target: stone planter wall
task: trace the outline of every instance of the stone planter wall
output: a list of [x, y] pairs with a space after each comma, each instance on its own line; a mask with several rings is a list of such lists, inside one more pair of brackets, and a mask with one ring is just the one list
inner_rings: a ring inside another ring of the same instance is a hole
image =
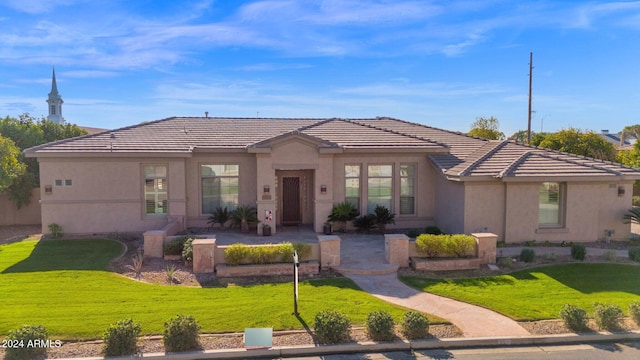
[[[232, 277], [255, 276], [282, 275], [293, 275], [293, 263], [278, 263], [276, 264], [246, 265], [230, 266], [222, 264], [216, 264], [216, 275], [219, 277]], [[319, 263], [316, 261], [301, 263], [298, 269], [300, 275], [314, 275], [319, 273]]]
[[435, 271], [458, 270], [479, 269], [482, 265], [495, 264], [496, 260], [496, 249], [497, 235], [490, 233], [473, 233], [471, 234], [476, 240], [476, 246], [472, 252], [474, 256], [469, 258], [452, 259], [448, 258], [425, 258], [421, 257], [416, 248], [415, 242], [410, 242], [408, 251], [411, 261], [411, 267], [416, 270]]
[[482, 264], [482, 260], [478, 258], [449, 259], [434, 259], [411, 257], [411, 266], [414, 270], [435, 271], [460, 270], [478, 269]]

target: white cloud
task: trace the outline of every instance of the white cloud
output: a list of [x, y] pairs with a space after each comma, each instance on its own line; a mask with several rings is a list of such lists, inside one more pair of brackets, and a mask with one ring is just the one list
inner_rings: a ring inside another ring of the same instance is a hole
[[46, 13], [51, 11], [60, 6], [67, 6], [87, 1], [85, 0], [15, 0], [4, 0], [4, 6], [11, 8], [18, 11], [27, 13], [31, 14], [35, 14]]

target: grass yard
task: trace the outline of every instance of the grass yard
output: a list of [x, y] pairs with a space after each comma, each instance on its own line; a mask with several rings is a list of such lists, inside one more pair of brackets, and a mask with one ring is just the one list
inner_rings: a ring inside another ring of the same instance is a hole
[[[45, 325], [54, 339], [87, 339], [100, 338], [107, 327], [118, 320], [129, 317], [140, 323], [144, 334], [162, 334], [164, 322], [178, 313], [193, 315], [200, 324], [204, 333], [243, 331], [245, 327], [272, 327], [276, 330], [312, 327], [316, 313], [325, 309], [333, 309], [347, 313], [354, 324], [363, 324], [368, 313], [375, 310], [387, 310], [398, 322], [406, 310], [383, 302], [358, 289], [352, 281], [342, 278], [305, 281], [300, 284], [299, 320], [293, 314], [292, 283], [210, 288], [192, 288], [176, 286], [161, 286], [137, 282], [107, 270], [109, 261], [120, 254], [123, 249], [120, 243], [109, 240], [61, 240], [57, 241], [26, 241], [0, 246], [0, 336], [23, 324]], [[431, 318], [435, 324], [443, 320]]]
[[616, 264], [593, 264], [579, 263], [549, 266], [519, 271], [506, 275], [471, 279], [449, 280], [439, 280], [405, 276], [400, 280], [413, 287], [428, 292], [489, 308], [517, 320], [533, 320], [557, 318], [562, 305], [568, 303], [579, 306], [590, 313], [595, 302], [610, 303], [620, 306], [626, 314], [629, 302], [640, 301], [640, 266]]

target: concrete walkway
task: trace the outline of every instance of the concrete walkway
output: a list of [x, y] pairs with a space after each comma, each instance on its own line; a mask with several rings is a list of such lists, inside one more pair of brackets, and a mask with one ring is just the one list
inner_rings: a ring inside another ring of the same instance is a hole
[[384, 247], [384, 237], [380, 235], [340, 234], [342, 239], [341, 244], [341, 265], [337, 270], [354, 281], [363, 290], [384, 301], [422, 312], [432, 314], [445, 319], [457, 326], [463, 333], [465, 337], [518, 336], [525, 336], [530, 334], [516, 322], [509, 318], [484, 308], [417, 290], [406, 285], [397, 279], [397, 266], [386, 265]]
[[383, 275], [346, 275], [365, 291], [384, 301], [422, 312], [432, 314], [450, 321], [460, 329], [465, 337], [526, 336], [530, 333], [520, 326], [516, 321], [492, 311], [484, 308], [417, 290], [410, 287], [401, 282], [395, 273]]

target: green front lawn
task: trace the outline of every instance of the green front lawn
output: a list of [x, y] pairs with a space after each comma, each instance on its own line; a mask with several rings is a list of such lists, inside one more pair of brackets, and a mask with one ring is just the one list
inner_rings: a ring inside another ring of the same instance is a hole
[[[300, 284], [299, 320], [293, 314], [292, 283], [209, 288], [191, 288], [176, 286], [161, 286], [137, 282], [107, 270], [109, 260], [121, 253], [122, 244], [108, 240], [61, 240], [57, 241], [27, 241], [0, 246], [0, 337], [23, 324], [45, 325], [53, 338], [66, 339], [99, 338], [109, 325], [123, 318], [130, 317], [141, 323], [144, 334], [162, 334], [164, 322], [178, 313], [193, 315], [201, 325], [203, 333], [243, 331], [245, 327], [272, 327], [276, 329], [297, 329], [306, 326], [313, 327], [315, 313], [325, 309], [333, 309], [347, 313], [354, 324], [363, 324], [368, 313], [375, 310], [387, 310], [398, 322], [406, 310], [383, 302], [358, 289], [352, 281], [342, 278], [305, 281]], [[431, 318], [437, 323], [443, 320]]]
[[506, 275], [471, 279], [449, 280], [439, 280], [405, 276], [401, 278], [406, 284], [427, 292], [456, 299], [488, 308], [518, 320], [532, 320], [557, 318], [562, 305], [567, 303], [579, 306], [590, 312], [594, 302], [611, 303], [620, 306], [626, 314], [629, 303], [640, 300], [640, 266], [616, 264], [591, 264], [580, 263], [549, 266], [519, 271]]

